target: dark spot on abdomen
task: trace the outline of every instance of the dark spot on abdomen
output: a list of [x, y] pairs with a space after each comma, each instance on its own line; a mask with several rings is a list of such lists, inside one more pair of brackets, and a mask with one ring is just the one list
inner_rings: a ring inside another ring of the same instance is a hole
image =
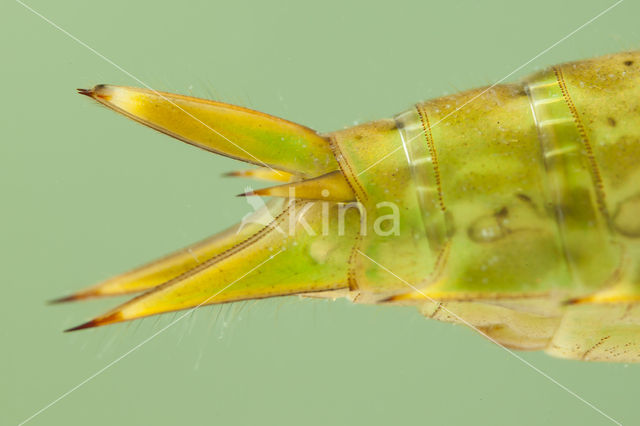
[[617, 232], [630, 238], [640, 238], [640, 193], [636, 193], [636, 194], [622, 201], [618, 204], [612, 219], [614, 228]]
[[613, 127], [615, 127], [617, 123], [615, 119], [611, 117], [608, 117], [607, 120], [608, 124]]
[[468, 237], [473, 241], [477, 243], [490, 243], [501, 239], [507, 236], [511, 231], [507, 228], [506, 224], [508, 220], [509, 213], [507, 207], [502, 207], [501, 209], [491, 214], [479, 217], [471, 224], [467, 230]]

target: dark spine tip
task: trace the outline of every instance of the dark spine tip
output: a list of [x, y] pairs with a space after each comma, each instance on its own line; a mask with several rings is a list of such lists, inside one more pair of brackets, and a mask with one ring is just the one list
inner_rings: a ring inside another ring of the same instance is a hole
[[77, 89], [76, 89], [79, 94], [91, 97], [93, 96], [93, 89], [85, 89], [79, 88]]
[[84, 300], [93, 298], [101, 296], [101, 294], [93, 291], [86, 290], [86, 291], [62, 297], [48, 301], [48, 304], [54, 304], [70, 302]]
[[115, 313], [108, 314], [104, 316], [99, 317], [75, 327], [65, 330], [65, 332], [69, 332], [106, 325], [123, 321], [123, 315], [119, 312], [113, 312]]
[[65, 334], [67, 332], [71, 332], [84, 329], [96, 327], [97, 326], [101, 324], [96, 320], [92, 320], [90, 321], [82, 324], [75, 327], [74, 327], [64, 330]]
[[74, 301], [81, 299], [82, 298], [76, 295], [70, 295], [50, 300], [46, 303], [50, 305], [51, 305], [69, 302]]

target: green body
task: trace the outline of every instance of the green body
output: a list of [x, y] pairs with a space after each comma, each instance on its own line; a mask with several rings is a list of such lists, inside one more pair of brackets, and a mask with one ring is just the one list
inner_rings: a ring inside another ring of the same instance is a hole
[[[334, 134], [345, 154], [342, 168], [360, 199], [375, 203], [390, 194], [409, 207], [401, 223], [404, 228], [396, 244], [373, 236], [360, 242], [363, 252], [419, 289], [394, 301], [419, 305], [429, 317], [471, 324], [504, 345], [526, 349], [542, 349], [559, 356], [631, 361], [640, 355], [640, 318], [636, 303], [640, 294], [640, 99], [640, 54], [635, 51], [554, 67], [527, 78], [523, 82], [478, 89], [422, 103], [393, 121], [376, 123]], [[362, 256], [353, 264], [356, 287], [367, 292], [406, 291], [407, 286]], [[395, 153], [360, 176], [349, 170], [360, 170], [400, 146]], [[384, 143], [371, 144], [369, 133], [384, 134]], [[413, 232], [425, 235], [424, 242], [411, 239]], [[419, 213], [422, 224], [414, 219]]]
[[517, 83], [478, 89], [422, 103], [396, 117], [322, 135], [307, 128], [251, 110], [210, 101], [141, 89], [102, 85], [80, 92], [147, 126], [204, 149], [266, 167], [260, 171], [235, 173], [288, 182], [279, 186], [245, 194], [291, 198], [294, 190], [302, 200], [271, 203], [268, 209], [254, 216], [249, 227], [239, 226], [157, 261], [78, 293], [64, 300], [146, 291], [143, 295], [77, 328], [87, 328], [200, 305], [293, 294], [320, 297], [346, 296], [358, 303], [414, 305], [431, 318], [467, 324], [499, 344], [520, 349], [542, 349], [556, 356], [590, 360], [640, 362], [640, 76], [640, 52], [628, 52], [550, 68]]

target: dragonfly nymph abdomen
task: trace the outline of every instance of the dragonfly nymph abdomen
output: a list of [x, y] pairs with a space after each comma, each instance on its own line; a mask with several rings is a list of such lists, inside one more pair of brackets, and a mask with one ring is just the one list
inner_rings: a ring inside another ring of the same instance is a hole
[[631, 362], [640, 361], [640, 52], [628, 52], [552, 67], [518, 82], [472, 90], [421, 103], [392, 119], [385, 119], [326, 134], [262, 113], [222, 103], [142, 89], [102, 85], [80, 92], [147, 126], [198, 147], [260, 166], [255, 170], [233, 174], [277, 181], [279, 185], [243, 194], [273, 196], [265, 208], [229, 230], [152, 263], [68, 297], [64, 300], [140, 292], [138, 297], [75, 329], [108, 324], [201, 305], [278, 296], [347, 297], [357, 303], [414, 305], [430, 318], [467, 324], [498, 343], [514, 349], [544, 350], [555, 356], [578, 359]]

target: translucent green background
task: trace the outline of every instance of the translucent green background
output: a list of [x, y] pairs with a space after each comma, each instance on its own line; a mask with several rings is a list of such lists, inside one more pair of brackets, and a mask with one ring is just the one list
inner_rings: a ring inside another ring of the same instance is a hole
[[[250, 181], [222, 179], [220, 174], [243, 166], [169, 139], [95, 105], [75, 93], [75, 88], [110, 83], [140, 86], [137, 81], [14, 1], [5, 0], [0, 7], [2, 19], [0, 182], [0, 257], [2, 264], [0, 300], [0, 424], [14, 424], [24, 420], [171, 322], [173, 315], [70, 334], [60, 332], [125, 299], [47, 307], [46, 301], [93, 283], [222, 229], [251, 210], [244, 200], [233, 197]], [[606, 424], [610, 421], [508, 353], [466, 329], [423, 319], [415, 310], [289, 298], [203, 309], [177, 323], [34, 418], [31, 425], [211, 424], [228, 425], [547, 424]], [[158, 2], [112, 1], [106, 2], [29, 0], [28, 5], [153, 88], [208, 97], [254, 108], [326, 131], [398, 113], [419, 100], [495, 82], [611, 5], [614, 1], [474, 1], [302, 2], [296, 1]], [[523, 353], [523, 358], [624, 424], [639, 422], [640, 366], [590, 364], [553, 359], [539, 353]], [[628, 0], [512, 76], [512, 80], [552, 63], [640, 47], [639, 2]]]

